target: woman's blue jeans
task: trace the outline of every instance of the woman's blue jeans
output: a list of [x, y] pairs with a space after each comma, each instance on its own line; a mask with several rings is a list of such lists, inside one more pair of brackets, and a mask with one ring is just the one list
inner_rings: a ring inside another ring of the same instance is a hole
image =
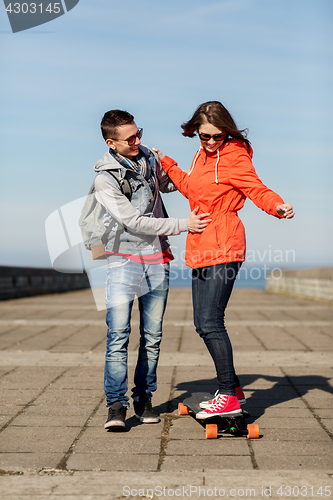
[[237, 274], [241, 266], [241, 262], [228, 263], [210, 266], [202, 268], [193, 269], [192, 274], [192, 291], [194, 322], [197, 332], [203, 339], [214, 362], [216, 370], [219, 388], [219, 392], [223, 394], [236, 395], [235, 388], [240, 385], [234, 370], [232, 347], [224, 322], [225, 312]]
[[145, 394], [151, 397], [151, 393], [156, 390], [157, 384], [156, 371], [159, 357], [162, 334], [162, 323], [166, 305], [169, 286], [169, 264], [145, 264], [132, 261], [124, 257], [117, 256], [108, 259], [106, 290], [106, 304], [107, 308], [106, 321], [108, 327], [107, 334], [105, 367], [104, 386], [107, 402], [106, 406], [110, 407], [115, 401], [121, 401], [128, 405], [128, 398], [126, 394], [128, 386], [127, 377], [127, 365], [129, 337], [131, 329], [131, 316], [134, 299], [138, 297], [140, 317], [140, 340], [137, 363], [134, 378], [133, 398]]

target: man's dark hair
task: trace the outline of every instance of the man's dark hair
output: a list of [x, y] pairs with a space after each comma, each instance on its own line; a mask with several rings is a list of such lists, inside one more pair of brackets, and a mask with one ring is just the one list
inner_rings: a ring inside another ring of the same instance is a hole
[[116, 138], [117, 131], [117, 127], [124, 125], [130, 124], [134, 121], [134, 117], [126, 111], [115, 109], [117, 110], [111, 110], [105, 113], [101, 122], [101, 129], [102, 135], [105, 140], [109, 139]]

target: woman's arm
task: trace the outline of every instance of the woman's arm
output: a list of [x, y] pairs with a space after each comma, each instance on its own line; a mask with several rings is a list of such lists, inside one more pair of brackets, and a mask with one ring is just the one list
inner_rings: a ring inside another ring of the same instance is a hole
[[289, 204], [285, 204], [282, 198], [276, 193], [264, 185], [258, 176], [255, 170], [250, 157], [242, 147], [242, 150], [236, 157], [232, 158], [229, 167], [229, 180], [232, 185], [238, 189], [254, 202], [257, 206], [267, 213], [278, 218], [292, 218], [294, 214], [292, 206]]
[[156, 148], [152, 148], [158, 155], [159, 159], [164, 170], [170, 178], [178, 190], [188, 199], [188, 174], [179, 168], [176, 161], [167, 156], [164, 156], [161, 151]]

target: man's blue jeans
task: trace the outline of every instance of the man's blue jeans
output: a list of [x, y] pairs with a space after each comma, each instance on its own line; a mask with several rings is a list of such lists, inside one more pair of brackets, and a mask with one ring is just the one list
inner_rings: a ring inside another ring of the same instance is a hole
[[236, 386], [239, 386], [239, 382], [234, 370], [232, 347], [224, 322], [225, 311], [241, 262], [230, 263], [215, 265], [197, 269], [193, 269], [192, 276], [192, 293], [194, 322], [197, 332], [203, 339], [210, 353], [215, 365], [219, 387], [219, 393], [224, 394], [235, 395]]
[[138, 263], [121, 256], [112, 256], [108, 261], [106, 289], [106, 305], [107, 309], [106, 322], [108, 327], [107, 335], [104, 386], [108, 408], [116, 401], [121, 401], [128, 405], [128, 398], [126, 394], [128, 386], [127, 377], [127, 362], [129, 337], [131, 329], [131, 314], [135, 296], [138, 297], [140, 316], [140, 342], [137, 363], [134, 378], [133, 398], [145, 394], [151, 397], [151, 393], [156, 390], [157, 384], [156, 372], [162, 335], [162, 323], [165, 310], [169, 286], [169, 264], [148, 264]]

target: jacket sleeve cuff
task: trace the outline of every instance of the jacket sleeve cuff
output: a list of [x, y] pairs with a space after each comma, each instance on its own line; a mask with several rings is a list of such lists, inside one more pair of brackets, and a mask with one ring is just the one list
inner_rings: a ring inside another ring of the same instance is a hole
[[161, 163], [162, 167], [165, 172], [169, 172], [168, 171], [172, 166], [177, 165], [177, 162], [171, 158], [167, 156], [163, 156], [165, 157], [161, 160]]
[[188, 231], [187, 220], [188, 219], [179, 219], [179, 228], [180, 232], [184, 232]]

